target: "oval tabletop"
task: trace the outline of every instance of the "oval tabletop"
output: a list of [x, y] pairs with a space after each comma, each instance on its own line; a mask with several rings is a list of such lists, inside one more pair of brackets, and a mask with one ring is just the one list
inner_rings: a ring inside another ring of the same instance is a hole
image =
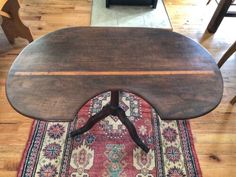
[[197, 43], [190, 39], [180, 34], [160, 29], [128, 28], [77, 27], [59, 30], [44, 36], [28, 45], [18, 56], [10, 69], [6, 85], [7, 97], [12, 106], [19, 112], [24, 115], [37, 119], [52, 121], [69, 121], [73, 120], [77, 112], [88, 100], [102, 92], [117, 89], [131, 92], [140, 96], [150, 103], [157, 111], [162, 119], [185, 119], [197, 117], [207, 113], [214, 109], [219, 103], [222, 97], [223, 87], [223, 83], [221, 74], [216, 64], [209, 53]]

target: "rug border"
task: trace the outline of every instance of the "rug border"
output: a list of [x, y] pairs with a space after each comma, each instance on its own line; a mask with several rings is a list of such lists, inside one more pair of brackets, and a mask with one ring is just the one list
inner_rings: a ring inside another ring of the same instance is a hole
[[190, 120], [187, 120], [186, 122], [188, 133], [189, 131], [189, 136], [191, 143], [192, 141], [191, 145], [191, 149], [193, 153], [195, 160], [196, 158], [196, 163], [197, 171], [198, 171], [200, 176], [198, 177], [202, 177], [202, 171], [200, 167], [199, 159], [197, 155], [194, 142], [193, 135], [191, 127]]

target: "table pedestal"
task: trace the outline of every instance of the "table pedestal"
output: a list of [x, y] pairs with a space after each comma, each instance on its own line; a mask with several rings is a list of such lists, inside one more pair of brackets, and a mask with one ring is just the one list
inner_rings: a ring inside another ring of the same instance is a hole
[[127, 117], [124, 110], [119, 106], [119, 91], [117, 90], [113, 91], [111, 91], [111, 98], [110, 103], [103, 107], [101, 111], [94, 115], [90, 117], [86, 124], [82, 127], [76, 130], [71, 132], [71, 136], [73, 137], [77, 135], [82, 134], [90, 129], [99, 121], [105, 118], [110, 115], [117, 116], [119, 119], [126, 127], [129, 132], [130, 135], [134, 142], [143, 150], [147, 153], [148, 153], [149, 149], [141, 140], [138, 135], [134, 126], [131, 122]]

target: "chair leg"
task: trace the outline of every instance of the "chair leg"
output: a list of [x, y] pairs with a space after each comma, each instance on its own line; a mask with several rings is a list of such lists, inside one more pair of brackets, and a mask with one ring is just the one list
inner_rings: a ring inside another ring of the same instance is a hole
[[218, 67], [221, 68], [221, 67], [227, 60], [236, 50], [236, 41], [232, 44], [234, 45], [230, 45], [232, 46], [227, 50], [218, 63]]
[[156, 8], [158, 1], [159, 0], [153, 0], [152, 3], [153, 1], [152, 6], [152, 8], [155, 9], [156, 9]]
[[18, 11], [19, 11], [20, 6], [18, 0], [8, 0], [4, 6], [2, 10], [10, 14], [11, 18], [8, 18], [3, 16], [2, 28], [7, 38], [10, 43], [14, 43], [15, 38], [17, 37], [21, 37], [26, 39], [30, 42], [34, 41], [33, 40], [33, 38], [29, 28], [24, 25], [19, 17]]
[[234, 96], [234, 97], [230, 102], [231, 104], [235, 104], [236, 102], [236, 96]]
[[[217, 64], [220, 69], [222, 66], [227, 60], [236, 50], [236, 40], [231, 47], [227, 50], [218, 63], [219, 64]], [[231, 104], [235, 104], [236, 102], [236, 95], [230, 102]]]
[[220, 24], [227, 13], [228, 10], [230, 6], [233, 1], [234, 0], [221, 0], [212, 17], [207, 27], [207, 31], [210, 33], [215, 33], [217, 30]]
[[109, 8], [110, 6], [110, 0], [106, 0], [106, 8]]
[[96, 123], [105, 118], [111, 114], [111, 110], [109, 106], [109, 105], [105, 106], [104, 106], [101, 111], [89, 118], [89, 119], [84, 126], [78, 129], [71, 132], [71, 137], [74, 137], [78, 135], [82, 134], [87, 131], [91, 129]]
[[136, 144], [143, 150], [147, 153], [149, 152], [149, 148], [145, 145], [139, 137], [136, 130], [134, 126], [131, 122], [127, 117], [124, 110], [123, 109], [119, 107], [117, 110], [117, 115], [119, 119], [126, 127], [131, 137]]

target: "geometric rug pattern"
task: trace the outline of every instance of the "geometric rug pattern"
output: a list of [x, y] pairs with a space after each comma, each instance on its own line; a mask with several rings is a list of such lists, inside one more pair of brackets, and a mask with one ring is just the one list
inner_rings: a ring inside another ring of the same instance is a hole
[[98, 112], [105, 105], [110, 101], [110, 91], [97, 96], [85, 104], [78, 113], [74, 121], [69, 123], [65, 122], [54, 122], [34, 121], [18, 172], [18, 176], [31, 177], [31, 176], [46, 177], [104, 177], [174, 177], [202, 177], [201, 172], [195, 151], [189, 121], [162, 121], [154, 109], [144, 100], [130, 93], [123, 92], [120, 101], [120, 105], [126, 112], [127, 117], [134, 125], [142, 141], [151, 149], [147, 154], [140, 149], [132, 140], [124, 125], [114, 116], [109, 116], [95, 125], [92, 129], [82, 135], [72, 138], [68, 135], [71, 131], [82, 126], [88, 120], [90, 116]]

